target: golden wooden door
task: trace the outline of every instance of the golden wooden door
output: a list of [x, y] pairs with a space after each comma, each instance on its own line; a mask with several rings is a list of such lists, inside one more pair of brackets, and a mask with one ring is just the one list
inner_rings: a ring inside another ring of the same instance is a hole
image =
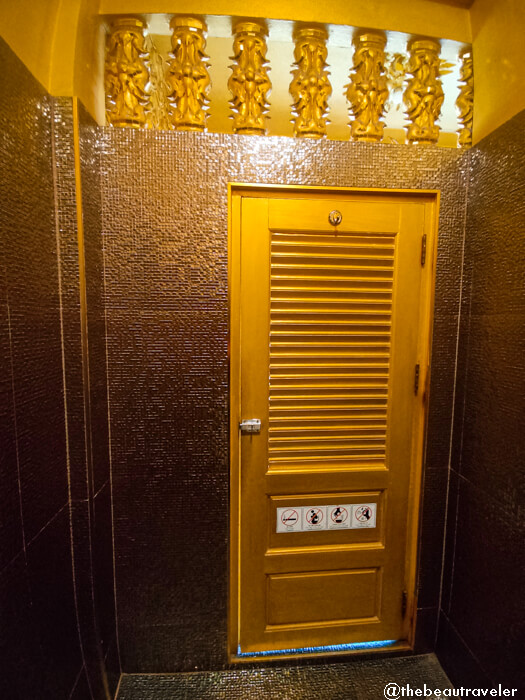
[[232, 634], [241, 654], [409, 638], [414, 593], [415, 519], [422, 447], [423, 391], [427, 373], [432, 273], [423, 256], [430, 258], [435, 204], [433, 197], [379, 192], [245, 191], [233, 193], [231, 252], [232, 330], [232, 458], [234, 462], [232, 510]]

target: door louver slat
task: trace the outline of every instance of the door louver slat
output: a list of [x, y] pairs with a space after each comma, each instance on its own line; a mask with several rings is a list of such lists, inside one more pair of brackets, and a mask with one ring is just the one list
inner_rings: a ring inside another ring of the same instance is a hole
[[387, 433], [387, 409], [395, 239], [394, 235], [332, 234], [327, 236], [273, 232], [271, 243], [269, 460], [271, 468], [317, 468], [331, 464], [335, 467], [385, 464]]

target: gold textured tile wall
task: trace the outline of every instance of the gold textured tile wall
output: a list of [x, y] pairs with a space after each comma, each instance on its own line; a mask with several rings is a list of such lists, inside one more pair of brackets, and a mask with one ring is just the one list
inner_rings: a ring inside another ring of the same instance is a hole
[[228, 429], [227, 182], [241, 182], [373, 187], [441, 189], [440, 231], [437, 274], [434, 350], [421, 538], [418, 649], [432, 647], [437, 617], [453, 388], [468, 154], [446, 149], [358, 143], [296, 141], [285, 138], [163, 132], [141, 132], [108, 128], [100, 130], [102, 204], [116, 549], [116, 584], [120, 648], [125, 672], [212, 669], [226, 665], [229, 488]]

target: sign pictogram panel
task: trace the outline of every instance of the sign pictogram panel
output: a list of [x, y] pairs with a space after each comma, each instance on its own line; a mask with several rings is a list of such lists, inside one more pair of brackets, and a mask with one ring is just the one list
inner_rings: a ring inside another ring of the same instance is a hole
[[327, 525], [326, 519], [327, 511], [327, 506], [312, 506], [310, 507], [303, 507], [303, 531], [316, 530], [325, 530]]
[[276, 533], [345, 529], [376, 528], [376, 521], [377, 503], [368, 503], [365, 504], [320, 505], [304, 506], [293, 506], [277, 508]]
[[290, 507], [286, 508], [277, 508], [277, 533], [288, 532], [301, 531], [302, 523], [302, 508], [297, 508]]
[[368, 504], [359, 504], [353, 505], [352, 520], [352, 528], [376, 528], [376, 514], [377, 504], [373, 503]]
[[328, 506], [328, 517], [327, 524], [329, 529], [346, 529], [350, 528], [351, 519], [350, 515], [352, 506], [347, 505]]

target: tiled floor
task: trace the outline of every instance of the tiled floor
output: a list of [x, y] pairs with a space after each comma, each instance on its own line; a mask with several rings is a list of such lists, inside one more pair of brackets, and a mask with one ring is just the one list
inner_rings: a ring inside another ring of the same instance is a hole
[[[166, 675], [123, 675], [116, 700], [379, 700], [385, 697], [385, 686], [391, 684], [388, 697], [394, 700], [408, 696], [400, 693], [408, 684], [414, 690], [418, 688], [442, 689], [453, 688], [434, 654], [419, 656], [337, 663], [317, 664], [298, 666], [276, 666], [247, 669], [243, 668], [220, 672], [202, 672]], [[426, 698], [437, 697], [432, 694]]]

